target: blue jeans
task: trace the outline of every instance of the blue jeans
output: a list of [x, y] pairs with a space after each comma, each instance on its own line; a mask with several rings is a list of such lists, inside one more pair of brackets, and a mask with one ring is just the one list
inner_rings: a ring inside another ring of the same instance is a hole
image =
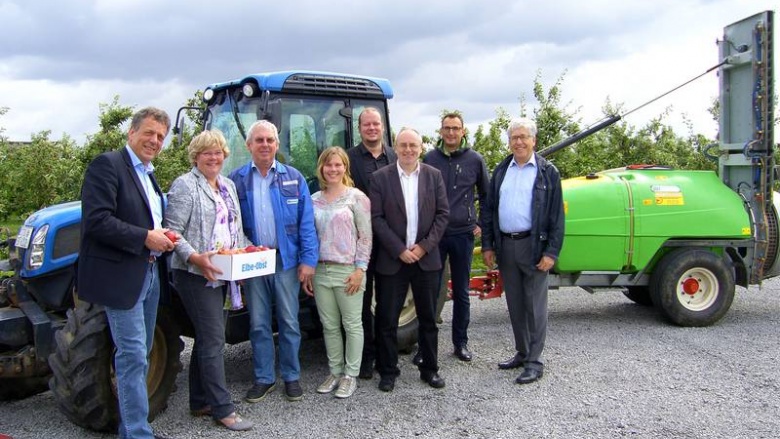
[[[299, 351], [301, 335], [298, 319], [300, 283], [297, 274], [297, 267], [284, 271], [277, 271], [276, 274], [246, 279], [245, 287], [247, 306], [250, 316], [250, 331], [249, 336], [253, 351], [254, 380], [256, 384], [271, 384], [276, 381], [275, 370], [275, 350], [272, 327], [272, 308], [277, 319], [279, 347], [279, 361], [282, 379], [286, 382], [298, 380], [300, 375]], [[280, 260], [276, 263], [281, 267]]]
[[474, 244], [474, 236], [472, 232], [454, 235], [444, 236], [439, 243], [439, 248], [442, 262], [442, 266], [446, 263], [446, 259], [449, 254], [450, 274], [452, 285], [453, 316], [452, 321], [452, 343], [455, 348], [466, 346], [468, 339], [467, 331], [470, 321], [470, 309], [469, 282]]
[[119, 434], [120, 438], [154, 438], [148, 419], [149, 410], [146, 379], [148, 370], [148, 356], [152, 347], [159, 297], [159, 278], [156, 263], [148, 266], [139, 298], [135, 305], [127, 310], [106, 307], [105, 310], [116, 350], [115, 363], [120, 419]]

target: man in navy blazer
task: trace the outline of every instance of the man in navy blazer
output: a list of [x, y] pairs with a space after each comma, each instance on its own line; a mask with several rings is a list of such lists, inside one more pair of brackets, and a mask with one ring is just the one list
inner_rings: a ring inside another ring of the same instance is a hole
[[133, 116], [127, 136], [127, 144], [124, 148], [99, 155], [88, 166], [81, 191], [82, 205], [81, 240], [77, 280], [78, 293], [81, 300], [104, 306], [116, 350], [115, 363], [120, 419], [119, 436], [123, 438], [154, 438], [148, 420], [148, 399], [146, 381], [148, 366], [147, 358], [152, 346], [159, 296], [159, 277], [157, 265], [157, 256], [174, 248], [173, 242], [165, 236], [162, 224], [165, 197], [154, 179], [151, 160], [157, 156], [170, 127], [170, 117], [162, 110], [149, 107], [139, 111]]
[[398, 366], [397, 336], [398, 320], [410, 285], [419, 323], [419, 349], [424, 362], [419, 366], [421, 379], [434, 388], [445, 387], [445, 380], [438, 375], [437, 352], [438, 329], [435, 320], [439, 273], [442, 266], [438, 244], [447, 226], [449, 210], [445, 188], [440, 171], [419, 162], [422, 146], [422, 139], [418, 132], [404, 127], [397, 135], [394, 148], [398, 157], [397, 163], [374, 172], [369, 190], [370, 194], [373, 232], [378, 242], [376, 269], [377, 368], [380, 374], [379, 390], [388, 392], [393, 390], [396, 378], [400, 373]]

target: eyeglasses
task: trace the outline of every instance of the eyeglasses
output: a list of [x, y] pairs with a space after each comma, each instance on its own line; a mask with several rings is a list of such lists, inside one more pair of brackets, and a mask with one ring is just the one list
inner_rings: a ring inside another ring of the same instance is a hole
[[220, 151], [213, 151], [201, 152], [200, 154], [207, 157], [220, 157], [224, 155], [224, 151], [222, 150], [218, 150]]
[[516, 136], [511, 136], [510, 139], [511, 142], [520, 141], [524, 141], [535, 138], [533, 137], [535, 136], [525, 135], [514, 135]]
[[446, 132], [458, 132], [462, 130], [464, 128], [460, 127], [448, 126], [443, 126], [442, 128], [441, 126], [441, 131]]

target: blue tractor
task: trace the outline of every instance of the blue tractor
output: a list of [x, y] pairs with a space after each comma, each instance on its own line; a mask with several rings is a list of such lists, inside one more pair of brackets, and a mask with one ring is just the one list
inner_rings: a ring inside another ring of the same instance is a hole
[[[61, 410], [74, 423], [97, 431], [113, 431], [118, 424], [115, 386], [112, 381], [113, 347], [103, 308], [79, 300], [75, 274], [79, 248], [81, 209], [79, 201], [44, 208], [27, 218], [15, 239], [9, 242], [11, 257], [0, 266], [14, 275], [3, 279], [0, 288], [0, 399], [21, 398], [51, 388]], [[204, 90], [203, 126], [223, 131], [232, 152], [224, 167], [226, 173], [250, 160], [245, 144], [246, 129], [256, 120], [268, 119], [278, 127], [280, 135], [278, 160], [295, 166], [307, 177], [312, 191], [318, 189], [315, 168], [319, 152], [335, 144], [349, 149], [360, 142], [357, 117], [365, 107], [375, 107], [382, 114], [385, 126], [389, 127], [388, 104], [394, 93], [387, 79], [304, 70], [251, 75], [237, 80], [211, 85]], [[148, 379], [151, 419], [164, 409], [181, 367], [182, 336], [192, 337], [194, 333], [166, 268], [162, 268], [162, 292]], [[249, 317], [245, 308], [229, 312], [225, 338], [230, 345], [248, 340]], [[399, 345], [409, 348], [416, 342], [417, 319], [410, 299], [401, 320]], [[321, 328], [313, 300], [302, 294], [300, 322], [302, 333], [318, 334]], [[392, 144], [387, 128], [385, 142]]]

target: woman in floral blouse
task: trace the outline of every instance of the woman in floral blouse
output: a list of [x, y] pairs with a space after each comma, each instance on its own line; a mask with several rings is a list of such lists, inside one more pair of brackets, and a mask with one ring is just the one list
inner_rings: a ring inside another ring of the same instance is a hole
[[189, 370], [190, 409], [193, 416], [211, 416], [219, 424], [231, 430], [250, 430], [254, 425], [237, 415], [226, 385], [223, 352], [225, 340], [225, 307], [237, 308], [241, 306], [241, 297], [234, 282], [227, 285], [215, 278], [221, 272], [210, 262], [210, 256], [220, 249], [240, 248], [250, 244], [243, 232], [240, 208], [235, 186], [231, 180], [220, 175], [224, 160], [229, 153], [224, 136], [217, 130], [209, 130], [197, 135], [188, 146], [188, 154], [193, 167], [191, 171], [177, 178], [170, 189], [165, 217], [166, 226], [178, 236], [171, 262], [174, 283], [195, 330], [195, 336]]
[[[363, 348], [362, 307], [365, 284], [365, 273], [371, 253], [372, 237], [369, 199], [364, 193], [354, 187], [348, 172], [350, 159], [341, 147], [330, 147], [320, 154], [317, 167], [317, 176], [322, 190], [312, 195], [316, 227], [320, 243], [319, 260], [312, 284], [303, 285], [306, 291], [315, 297], [320, 319], [322, 323], [330, 373], [329, 377], [316, 389], [320, 393], [329, 393], [335, 390], [335, 397], [346, 398], [352, 395], [356, 389]], [[346, 345], [342, 337], [342, 324], [346, 335]]]

